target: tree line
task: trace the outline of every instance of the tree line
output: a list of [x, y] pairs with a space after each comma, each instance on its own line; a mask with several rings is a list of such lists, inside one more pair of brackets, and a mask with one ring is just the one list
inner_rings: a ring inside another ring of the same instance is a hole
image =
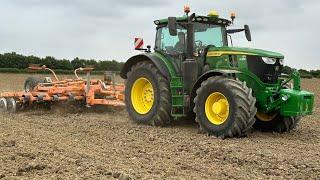
[[45, 65], [49, 68], [53, 69], [67, 72], [68, 71], [73, 72], [71, 71], [75, 69], [81, 67], [90, 66], [95, 68], [95, 71], [113, 71], [118, 72], [122, 69], [124, 62], [119, 62], [115, 60], [106, 60], [98, 61], [91, 59], [90, 60], [75, 58], [73, 60], [63, 59], [57, 59], [51, 56], [48, 56], [44, 58], [33, 56], [26, 56], [13, 52], [9, 53], [0, 54], [0, 69], [14, 72], [17, 71], [25, 70], [30, 64], [34, 64]]
[[[298, 70], [302, 78], [309, 78], [307, 79], [316, 78], [320, 78], [320, 70], [310, 70], [310, 71], [302, 69], [300, 69]], [[288, 66], [284, 66], [283, 71], [284, 74], [291, 74], [295, 69]]]
[[[80, 67], [91, 66], [95, 68], [95, 71], [101, 71], [99, 72], [108, 71], [112, 71], [119, 72], [122, 68], [124, 64], [123, 62], [119, 62], [115, 60], [109, 60], [97, 61], [92, 59], [90, 60], [75, 58], [73, 60], [61, 59], [57, 59], [51, 56], [48, 56], [44, 58], [40, 58], [35, 56], [26, 56], [14, 52], [8, 53], [0, 54], [0, 72], [14, 72], [12, 73], [26, 72], [25, 70], [30, 64], [34, 64], [45, 65], [50, 68], [57, 70], [58, 73], [72, 73], [72, 69], [73, 70]], [[298, 70], [303, 78], [320, 78], [320, 70], [313, 70], [309, 71], [302, 69]], [[294, 69], [290, 67], [286, 66], [282, 69], [285, 74], [290, 74]]]

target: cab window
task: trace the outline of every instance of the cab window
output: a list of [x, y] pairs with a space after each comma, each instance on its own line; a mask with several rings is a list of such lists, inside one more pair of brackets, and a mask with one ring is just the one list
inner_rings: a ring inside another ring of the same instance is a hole
[[195, 28], [195, 42], [196, 44], [200, 44], [200, 46], [204, 46], [213, 45], [216, 47], [221, 47], [226, 45], [225, 28], [225, 27], [218, 25], [207, 24], [199, 23], [195, 23], [194, 30]]
[[171, 36], [169, 32], [169, 28], [167, 26], [165, 27], [158, 28], [156, 40], [156, 49], [164, 52], [168, 54], [178, 54], [185, 53], [186, 51], [186, 46], [187, 30], [181, 26], [179, 24], [177, 30], [178, 32], [176, 36]]

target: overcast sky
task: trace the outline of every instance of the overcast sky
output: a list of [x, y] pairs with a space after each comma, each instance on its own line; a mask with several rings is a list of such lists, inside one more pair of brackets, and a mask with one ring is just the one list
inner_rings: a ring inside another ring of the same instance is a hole
[[248, 0], [192, 0], [186, 1], [180, 0], [54, 0], [0, 0], [0, 53], [10, 52], [14, 51], [26, 55], [34, 55], [42, 57], [51, 56], [62, 59], [63, 58], [72, 59], [76, 57], [90, 59], [113, 59], [125, 61], [131, 56], [139, 52], [133, 51], [133, 37], [143, 37], [146, 44], [154, 45], [155, 26], [152, 22], [156, 19], [172, 16], [179, 16], [183, 14], [183, 5], [189, 4], [192, 12], [206, 15], [211, 10], [217, 10], [222, 17], [229, 17], [230, 12], [237, 12], [236, 26], [241, 27], [245, 24], [250, 24], [253, 41], [247, 43], [243, 33], [233, 36], [234, 46], [249, 47], [281, 52], [285, 55], [286, 64], [296, 68], [315, 69], [320, 69], [320, 47], [319, 43], [320, 15], [320, 0], [270, 0], [266, 1]]

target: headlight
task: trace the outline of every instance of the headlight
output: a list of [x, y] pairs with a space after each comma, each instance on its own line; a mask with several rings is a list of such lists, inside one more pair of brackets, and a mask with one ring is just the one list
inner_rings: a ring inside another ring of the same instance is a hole
[[201, 22], [203, 19], [201, 17], [197, 17], [196, 20]]
[[289, 97], [286, 95], [284, 96], [282, 96], [282, 100], [285, 101], [287, 101]]
[[280, 59], [279, 61], [280, 65], [284, 65], [284, 59]]
[[276, 59], [275, 58], [263, 57], [262, 56], [262, 60], [267, 64], [275, 64], [276, 63]]

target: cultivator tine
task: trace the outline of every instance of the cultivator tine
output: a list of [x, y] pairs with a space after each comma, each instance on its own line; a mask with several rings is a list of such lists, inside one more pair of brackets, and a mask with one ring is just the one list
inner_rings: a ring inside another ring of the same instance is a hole
[[30, 96], [29, 95], [25, 95], [23, 98], [24, 105], [25, 104], [30, 102]]
[[8, 107], [7, 100], [4, 98], [0, 98], [0, 111], [1, 113], [6, 112], [8, 111]]

